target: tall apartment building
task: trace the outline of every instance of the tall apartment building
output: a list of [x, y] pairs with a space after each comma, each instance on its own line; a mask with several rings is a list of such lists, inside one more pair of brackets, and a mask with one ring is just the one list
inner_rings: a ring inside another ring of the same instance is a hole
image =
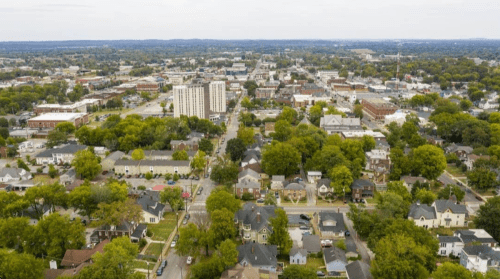
[[225, 113], [226, 111], [226, 95], [225, 88], [226, 90], [226, 85], [224, 81], [214, 81], [209, 84], [210, 111], [214, 113]]
[[210, 113], [222, 113], [226, 112], [226, 106], [225, 83], [222, 81], [216, 81], [209, 83], [199, 84], [181, 85], [173, 87], [174, 97], [174, 117], [180, 117], [180, 115], [193, 116], [197, 116], [198, 118], [209, 119]]

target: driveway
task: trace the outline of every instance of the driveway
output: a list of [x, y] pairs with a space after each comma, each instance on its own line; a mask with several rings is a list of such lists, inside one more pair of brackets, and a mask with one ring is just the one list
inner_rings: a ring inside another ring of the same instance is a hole
[[306, 183], [306, 187], [307, 195], [308, 206], [311, 206], [316, 205], [316, 194], [315, 196], [316, 190], [316, 186], [313, 184]]
[[[301, 248], [303, 247], [302, 238], [302, 233], [306, 231], [305, 230], [301, 230], [298, 228], [288, 228], [289, 234], [293, 241], [294, 245], [292, 246]], [[310, 229], [309, 231], [311, 231]]]

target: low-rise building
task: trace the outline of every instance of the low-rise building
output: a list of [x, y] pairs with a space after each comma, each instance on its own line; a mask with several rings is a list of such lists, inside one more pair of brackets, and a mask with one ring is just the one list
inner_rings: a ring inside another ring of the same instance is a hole
[[385, 118], [386, 115], [389, 115], [395, 113], [398, 108], [397, 106], [384, 100], [380, 98], [366, 98], [368, 99], [363, 99], [361, 103], [363, 106], [363, 110], [367, 112], [368, 115], [377, 120], [381, 120]]
[[308, 171], [307, 174], [307, 179], [309, 183], [315, 183], [322, 178], [322, 173], [319, 171]]
[[73, 159], [76, 152], [87, 148], [87, 146], [83, 145], [72, 144], [68, 144], [59, 148], [48, 149], [40, 153], [35, 156], [37, 165], [52, 164], [62, 164], [66, 163], [71, 164]]
[[360, 200], [363, 198], [372, 197], [374, 196], [375, 184], [368, 180], [364, 179], [355, 179], [351, 185], [351, 190], [352, 198], [356, 200]]
[[125, 153], [121, 151], [116, 151], [110, 154], [101, 161], [102, 170], [104, 171], [108, 171], [113, 170], [116, 162], [117, 161], [121, 159], [125, 156]]
[[403, 182], [403, 184], [407, 189], [410, 193], [412, 189], [414, 184], [418, 182], [418, 183], [422, 184], [423, 183], [427, 183], [427, 181], [424, 177], [408, 176], [402, 176], [401, 179]]
[[439, 236], [438, 234], [439, 246], [438, 255], [443, 256], [447, 256], [452, 255], [456, 257], [460, 256], [460, 254], [464, 246], [464, 244], [460, 238], [456, 236]]
[[384, 150], [378, 149], [372, 149], [372, 150], [365, 153], [366, 159], [366, 164], [365, 169], [368, 170], [374, 171], [378, 168], [381, 168], [386, 170], [390, 170], [391, 161], [389, 156], [390, 154], [391, 153]]
[[307, 193], [305, 185], [300, 183], [285, 183], [284, 186], [283, 192], [283, 196], [288, 197], [289, 199], [298, 200], [307, 197]]
[[360, 118], [344, 118], [340, 115], [326, 115], [320, 118], [320, 126], [328, 135], [335, 134], [340, 134], [345, 131], [358, 132], [362, 132], [364, 131], [361, 125]]
[[273, 175], [271, 181], [271, 189], [276, 190], [282, 190], [285, 180], [285, 176], [283, 175]]
[[490, 269], [500, 270], [500, 251], [493, 250], [490, 246], [476, 245], [471, 246], [467, 246], [463, 248], [460, 257], [460, 264], [469, 270], [476, 272], [486, 273]]
[[464, 205], [458, 204], [450, 200], [437, 200], [430, 206], [417, 203], [411, 205], [408, 219], [413, 220], [417, 226], [420, 226], [426, 228], [433, 228], [441, 226], [446, 227], [464, 227], [466, 224], [465, 219], [468, 215], [468, 211]]
[[254, 267], [250, 263], [244, 266], [238, 263], [236, 266], [223, 272], [220, 279], [250, 279], [259, 278], [278, 279], [278, 276], [276, 272], [271, 272], [268, 270], [264, 270]]
[[331, 185], [331, 180], [329, 179], [320, 179], [316, 184], [317, 191], [317, 195], [320, 196], [324, 196], [331, 195], [333, 192], [333, 188], [329, 185]]
[[323, 256], [326, 267], [326, 269], [328, 273], [336, 273], [337, 276], [345, 276], [346, 271], [346, 267], [348, 263], [347, 260], [345, 253], [343, 250], [337, 247], [331, 247], [329, 248], [325, 248], [323, 252]]
[[200, 138], [194, 137], [193, 138], [186, 140], [173, 140], [170, 142], [171, 148], [173, 151], [182, 150], [186, 150], [197, 151]]
[[306, 249], [303, 249], [295, 247], [291, 249], [289, 253], [289, 258], [290, 264], [294, 264], [305, 265], [307, 262], [307, 257], [308, 253]]
[[0, 170], [0, 182], [4, 182], [2, 183], [13, 181], [28, 180], [32, 178], [32, 177], [31, 173], [26, 171], [25, 169], [19, 168], [4, 168]]
[[144, 223], [152, 223], [156, 224], [160, 222], [163, 217], [165, 210], [165, 205], [160, 202], [160, 192], [156, 191], [145, 191], [136, 201], [137, 204], [141, 206], [142, 210], [142, 217]]
[[238, 263], [243, 266], [250, 265], [258, 269], [267, 270], [271, 272], [276, 272], [277, 264], [277, 245], [265, 245], [257, 243], [247, 243], [237, 247], [238, 253]]
[[261, 198], [260, 183], [250, 180], [243, 179], [236, 184], [236, 195], [241, 199], [242, 199], [244, 194], [248, 193], [248, 194], [252, 195], [253, 199], [259, 199]]
[[373, 279], [373, 277], [370, 271], [370, 265], [358, 260], [350, 263], [346, 266], [346, 271], [347, 279]]
[[342, 213], [337, 213], [333, 211], [320, 211], [318, 217], [318, 225], [320, 232], [320, 236], [323, 238], [333, 238], [331, 237], [340, 238], [344, 238], [346, 229], [345, 227], [344, 218]]
[[115, 162], [115, 173], [117, 174], [132, 175], [145, 174], [149, 172], [153, 174], [161, 174], [163, 175], [168, 173], [171, 174], [188, 174], [191, 172], [190, 161], [182, 161], [160, 160], [141, 160], [137, 161], [131, 160], [124, 160], [120, 159]]
[[235, 215], [236, 224], [238, 227], [238, 232], [244, 243], [257, 243], [266, 244], [268, 243], [268, 239], [272, 231], [272, 228], [269, 222], [269, 218], [275, 217], [275, 206], [258, 206], [253, 203], [248, 202], [244, 205], [242, 209], [238, 211]]
[[46, 113], [28, 120], [28, 126], [31, 128], [55, 128], [56, 125], [62, 122], [68, 122], [72, 123], [76, 127], [78, 127], [89, 122], [88, 114], [84, 113]]

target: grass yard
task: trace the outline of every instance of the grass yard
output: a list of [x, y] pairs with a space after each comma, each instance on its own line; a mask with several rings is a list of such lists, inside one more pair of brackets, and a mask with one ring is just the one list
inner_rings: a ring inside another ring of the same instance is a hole
[[58, 176], [54, 177], [56, 178], [51, 178], [47, 175], [42, 175], [38, 174], [34, 176], [33, 181], [34, 179], [34, 184], [36, 185], [40, 184], [45, 185], [52, 184], [58, 181]]
[[150, 238], [154, 240], [166, 241], [176, 226], [176, 215], [172, 212], [166, 212], [164, 216], [164, 219], [159, 222], [161, 223], [155, 224], [148, 224], [148, 230], [153, 233], [153, 236]]
[[318, 258], [308, 257], [307, 260], [306, 266], [314, 268], [316, 271], [321, 270], [326, 271], [325, 264], [323, 258]]
[[[147, 270], [148, 269], [147, 262], [145, 261], [134, 260], [132, 263], [132, 267], [135, 269], [143, 269]], [[154, 267], [154, 263], [153, 263], [148, 266], [152, 269]]]
[[463, 172], [462, 172], [461, 168], [459, 168], [453, 165], [448, 164], [445, 170], [454, 176], [461, 177], [465, 176], [467, 175]]
[[163, 243], [150, 243], [150, 244], [144, 254], [147, 255], [152, 255], [157, 257], [161, 254], [162, 248], [166, 245]]

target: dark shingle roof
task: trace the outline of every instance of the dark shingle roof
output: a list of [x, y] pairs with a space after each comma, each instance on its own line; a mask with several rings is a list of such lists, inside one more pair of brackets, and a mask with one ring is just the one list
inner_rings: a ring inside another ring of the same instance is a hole
[[453, 236], [439, 236], [438, 238], [440, 243], [448, 243], [461, 242], [461, 239], [459, 237]]
[[436, 200], [435, 203], [436, 211], [439, 212], [444, 212], [448, 209], [449, 209], [454, 213], [456, 214], [463, 213], [465, 214], [469, 212], [467, 210], [465, 206], [466, 205], [461, 205], [457, 204], [452, 201], [448, 200]]
[[347, 263], [347, 259], [344, 251], [341, 249], [337, 247], [333, 247], [329, 248], [325, 248], [323, 252], [324, 252], [325, 263], [327, 264], [336, 260], [339, 260], [345, 263]]
[[255, 243], [246, 243], [248, 244], [241, 245], [237, 247], [239, 253], [238, 258], [238, 262], [245, 260], [253, 266], [257, 267], [262, 266], [272, 266], [276, 267], [277, 263], [277, 258], [276, 260], [277, 252], [277, 245], [266, 245]]
[[434, 207], [426, 205], [427, 204], [412, 204], [410, 208], [410, 211], [408, 216], [413, 218], [414, 219], [420, 219], [422, 216], [426, 219], [436, 219], [436, 212], [434, 208]]
[[303, 190], [305, 189], [305, 185], [297, 183], [291, 183], [287, 184], [284, 188], [286, 190], [296, 190], [298, 191]]
[[159, 192], [155, 191], [147, 191], [136, 200], [136, 203], [140, 205], [144, 211], [148, 212], [156, 216], [158, 216], [161, 211], [165, 208], [165, 205], [160, 203], [159, 196]]
[[238, 175], [238, 179], [242, 178], [248, 175], [258, 180], [260, 180], [260, 175], [255, 171], [251, 169], [243, 169]]
[[131, 236], [137, 238], [141, 238], [143, 233], [147, 228], [148, 227], [144, 224], [139, 224], [132, 234]]
[[291, 249], [289, 253], [290, 256], [296, 256], [294, 255], [299, 254], [303, 256], [307, 256], [308, 254], [307, 250], [306, 249], [302, 249], [297, 247], [295, 247]]
[[75, 154], [76, 152], [87, 148], [87, 146], [83, 145], [72, 144], [68, 144], [60, 148], [56, 148], [48, 149], [42, 152], [35, 156], [38, 158], [52, 157], [54, 153], [55, 154]]
[[[343, 232], [345, 231], [345, 227], [343, 215], [342, 213], [330, 212], [323, 211], [319, 213], [320, 222], [319, 225], [320, 230], [323, 231], [339, 232]], [[335, 226], [326, 226], [325, 227], [324, 222], [330, 220], [337, 222]]]
[[357, 279], [373, 279], [373, 277], [371, 274], [369, 265], [361, 261], [356, 261], [352, 262], [346, 266], [346, 271], [348, 275], [348, 278]]
[[316, 188], [322, 187], [320, 186], [324, 185], [328, 187], [330, 187], [331, 181], [330, 179], [319, 179], [316, 186], [318, 187]]
[[320, 251], [321, 251], [321, 247], [320, 240], [318, 235], [306, 235], [308, 236], [303, 236], [302, 240], [303, 242], [303, 248], [307, 250], [308, 252], [312, 253], [316, 253]]
[[[245, 224], [251, 224], [251, 230], [260, 231], [265, 225], [270, 232], [272, 229], [268, 222], [269, 218], [275, 217], [275, 209], [278, 207], [272, 206], [258, 206], [253, 203], [249, 202], [243, 206], [243, 209], [239, 210], [236, 214], [236, 218], [241, 222]], [[260, 222], [257, 221], [257, 216], [260, 212]]]
[[122, 158], [125, 154], [124, 152], [120, 151], [116, 151], [107, 156], [104, 160], [109, 160], [116, 161]]
[[358, 189], [363, 188], [367, 186], [374, 186], [374, 185], [371, 181], [363, 179], [357, 179], [355, 180], [354, 180], [351, 186], [352, 189]]

